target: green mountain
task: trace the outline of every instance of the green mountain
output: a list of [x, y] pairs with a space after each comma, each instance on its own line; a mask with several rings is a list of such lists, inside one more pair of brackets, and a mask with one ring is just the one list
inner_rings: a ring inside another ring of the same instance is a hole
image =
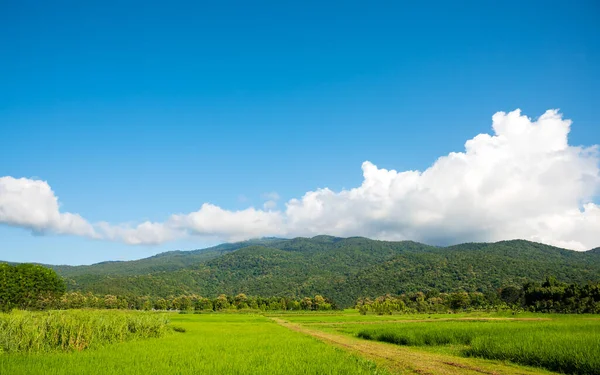
[[69, 290], [90, 291], [101, 294], [130, 294], [164, 296], [193, 293], [213, 297], [222, 293], [230, 294], [245, 293], [249, 295], [299, 297], [318, 294], [331, 298], [342, 306], [352, 305], [357, 298], [384, 294], [431, 290], [446, 291], [487, 291], [510, 285], [520, 285], [528, 281], [540, 281], [551, 274], [561, 281], [583, 283], [590, 281], [600, 281], [600, 251], [577, 252], [521, 240], [492, 243], [470, 243], [447, 247], [435, 247], [410, 241], [394, 242], [372, 240], [360, 237], [344, 238], [318, 236], [311, 238], [282, 239], [272, 238], [220, 245], [209, 249], [190, 251], [174, 251], [135, 261], [121, 262], [106, 262], [88, 266], [51, 266], [67, 280]]
[[253, 245], [267, 245], [272, 242], [280, 241], [282, 239], [268, 238], [233, 243], [226, 243], [211, 248], [189, 251], [171, 251], [159, 254], [143, 259], [131, 261], [111, 261], [103, 262], [87, 266], [49, 265], [64, 277], [76, 277], [84, 275], [141, 275], [155, 272], [172, 271], [194, 266], [204, 261], [218, 257], [229, 252]]

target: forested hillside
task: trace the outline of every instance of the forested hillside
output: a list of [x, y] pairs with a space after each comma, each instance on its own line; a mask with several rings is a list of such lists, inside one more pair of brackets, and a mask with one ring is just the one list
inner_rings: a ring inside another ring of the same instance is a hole
[[378, 292], [389, 293], [398, 293], [435, 290], [447, 292], [460, 290], [485, 292], [506, 286], [518, 286], [530, 281], [540, 281], [549, 276], [555, 276], [562, 281], [583, 284], [587, 281], [600, 281], [600, 252], [577, 252], [526, 241], [517, 240], [486, 244], [464, 244], [422, 253], [398, 256], [384, 263], [365, 268], [347, 282], [347, 289], [355, 292], [361, 296], [372, 296]]
[[362, 238], [338, 238], [327, 236], [318, 236], [313, 238], [278, 239], [274, 238], [221, 245], [204, 250], [168, 252], [137, 261], [123, 262], [107, 262], [90, 266], [53, 266], [66, 279], [69, 290], [89, 291], [100, 294], [164, 296], [190, 294], [214, 297], [222, 293], [233, 295], [243, 293], [248, 295], [300, 297], [321, 294], [344, 306], [350, 306], [360, 297], [430, 290], [445, 292], [465, 290], [485, 292], [509, 285], [519, 286], [528, 281], [541, 281], [547, 276], [554, 276], [562, 282], [585, 283], [589, 281], [600, 281], [600, 251], [577, 252], [521, 240], [492, 243], [472, 243], [440, 248], [409, 241], [395, 242], [379, 241]]
[[138, 260], [130, 261], [108, 261], [86, 266], [49, 265], [65, 277], [73, 277], [83, 275], [132, 275], [145, 274], [162, 271], [172, 271], [196, 265], [203, 261], [215, 258], [229, 252], [245, 247], [253, 245], [261, 245], [280, 240], [267, 238], [233, 243], [226, 243], [211, 248], [189, 251], [171, 251], [158, 254], [154, 256]]

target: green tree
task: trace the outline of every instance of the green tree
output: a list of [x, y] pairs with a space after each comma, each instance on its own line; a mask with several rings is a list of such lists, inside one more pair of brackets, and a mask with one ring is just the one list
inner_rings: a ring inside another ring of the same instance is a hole
[[230, 306], [226, 295], [222, 294], [215, 299], [215, 300], [213, 304], [215, 310], [223, 310], [229, 308]]
[[53, 270], [39, 265], [27, 264], [19, 264], [15, 266], [7, 264], [0, 264], [0, 309], [5, 311], [13, 308], [30, 309], [42, 309], [52, 307], [57, 305], [61, 296], [65, 293], [66, 287], [62, 278]]
[[522, 296], [522, 292], [521, 288], [516, 287], [512, 286], [508, 286], [504, 288], [503, 288], [500, 293], [500, 297], [504, 302], [510, 306], [513, 306], [521, 303]]

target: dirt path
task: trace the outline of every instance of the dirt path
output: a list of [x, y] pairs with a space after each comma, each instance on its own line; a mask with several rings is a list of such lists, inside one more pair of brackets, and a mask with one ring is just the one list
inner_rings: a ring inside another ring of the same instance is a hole
[[309, 335], [325, 342], [361, 355], [374, 361], [394, 373], [401, 374], [409, 374], [434, 375], [440, 374], [447, 375], [462, 374], [515, 375], [551, 374], [546, 371], [528, 368], [492, 361], [470, 358], [464, 358], [448, 355], [419, 351], [411, 348], [390, 344], [364, 340], [345, 335], [326, 332], [289, 322], [279, 318], [272, 317], [271, 319], [282, 326], [297, 332]]

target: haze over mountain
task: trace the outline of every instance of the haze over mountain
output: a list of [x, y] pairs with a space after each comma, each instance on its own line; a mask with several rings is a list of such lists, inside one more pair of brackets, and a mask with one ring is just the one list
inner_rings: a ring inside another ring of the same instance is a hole
[[528, 281], [541, 281], [547, 276], [556, 276], [560, 281], [581, 283], [600, 280], [600, 250], [578, 252], [522, 240], [504, 241], [493, 243], [469, 243], [445, 247], [436, 247], [410, 241], [393, 242], [372, 240], [360, 237], [342, 238], [327, 236], [289, 239], [269, 238], [220, 245], [207, 249], [192, 251], [174, 251], [135, 261], [117, 262], [105, 262], [89, 266], [51, 266], [68, 280], [68, 289], [103, 294], [128, 294], [165, 296], [191, 293], [206, 296], [243, 293], [250, 295], [299, 297], [318, 294], [327, 296], [343, 306], [349, 306], [359, 297], [396, 293], [433, 290], [444, 291], [490, 291], [508, 285], [520, 285]]

